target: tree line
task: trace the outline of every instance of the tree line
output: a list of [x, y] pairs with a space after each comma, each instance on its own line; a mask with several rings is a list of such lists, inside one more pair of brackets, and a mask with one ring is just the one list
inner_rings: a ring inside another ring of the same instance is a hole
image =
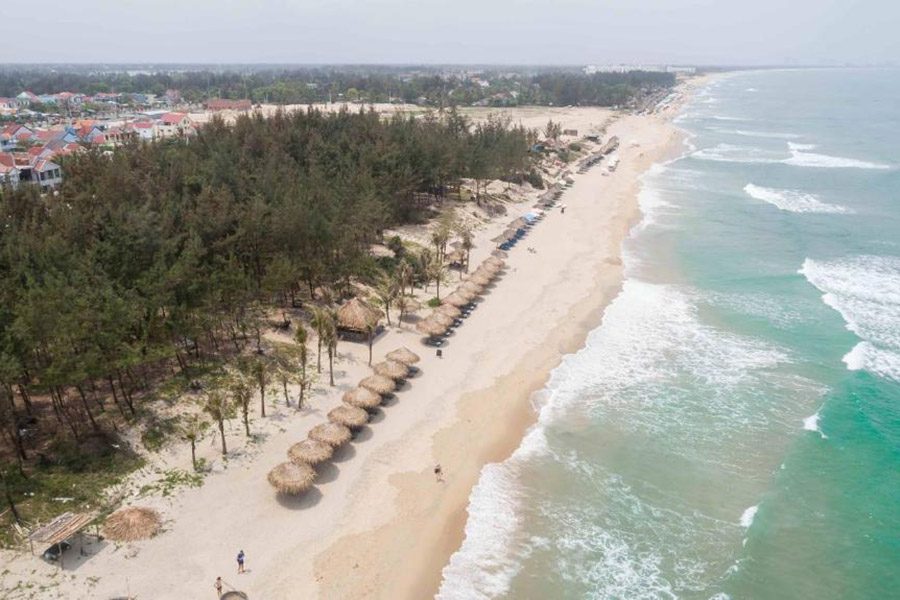
[[599, 73], [588, 75], [573, 69], [545, 69], [535, 72], [519, 68], [485, 71], [476, 79], [453, 71], [443, 72], [423, 68], [409, 71], [387, 68], [320, 67], [287, 69], [165, 71], [152, 73], [102, 72], [36, 69], [32, 68], [0, 70], [0, 96], [13, 96], [26, 89], [38, 94], [72, 91], [90, 94], [106, 92], [163, 94], [167, 89], [179, 89], [187, 101], [198, 102], [213, 97], [236, 99], [248, 98], [254, 101], [284, 104], [324, 102], [343, 98], [350, 101], [385, 102], [399, 100], [410, 103], [425, 102], [431, 105], [444, 107], [485, 102], [496, 105], [622, 105], [646, 92], [675, 85], [674, 74], [638, 71], [626, 73]]

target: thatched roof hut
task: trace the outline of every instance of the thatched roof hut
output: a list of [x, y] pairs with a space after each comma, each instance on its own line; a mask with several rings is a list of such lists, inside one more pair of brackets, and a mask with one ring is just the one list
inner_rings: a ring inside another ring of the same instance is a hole
[[466, 297], [462, 294], [457, 291], [447, 296], [443, 299], [443, 303], [458, 307], [464, 306], [470, 302], [471, 298]]
[[110, 515], [103, 524], [103, 535], [109, 539], [121, 542], [127, 542], [150, 538], [158, 532], [161, 526], [161, 519], [159, 514], [153, 509], [142, 507], [128, 507], [119, 510]]
[[359, 387], [347, 392], [343, 396], [343, 402], [349, 405], [365, 409], [372, 409], [378, 406], [381, 402], [381, 396], [373, 391], [363, 387]]
[[430, 318], [428, 318], [418, 322], [416, 325], [416, 329], [421, 333], [431, 336], [437, 336], [441, 335], [447, 331], [448, 327], [437, 322]]
[[398, 380], [402, 379], [408, 375], [409, 371], [408, 367], [404, 364], [397, 361], [387, 360], [377, 364], [373, 368], [376, 374], [385, 376], [391, 379]]
[[483, 286], [479, 284], [470, 278], [470, 279], [462, 283], [458, 288], [473, 295], [480, 295], [483, 290]]
[[453, 318], [442, 312], [436, 310], [429, 316], [429, 320], [430, 320], [448, 328], [454, 323], [454, 318]]
[[268, 474], [268, 481], [279, 493], [287, 495], [299, 495], [311, 488], [316, 475], [315, 470], [307, 464], [302, 463], [284, 462], [273, 468]]
[[493, 266], [497, 268], [502, 268], [505, 264], [505, 260], [501, 259], [494, 256], [490, 256], [482, 263], [485, 265]]
[[394, 381], [388, 377], [376, 374], [365, 378], [359, 382], [359, 386], [381, 395], [389, 394], [396, 389], [396, 385]]
[[406, 296], [401, 296], [396, 302], [397, 307], [405, 313], [411, 313], [420, 310], [422, 306], [421, 303], [413, 298]]
[[505, 251], [498, 248], [499, 249], [495, 249], [491, 252], [491, 256], [498, 257], [496, 258], [504, 259], [508, 258], [508, 252]]
[[420, 361], [420, 357], [405, 347], [401, 347], [385, 355], [387, 359], [396, 361], [407, 365], [411, 365]]
[[290, 460], [296, 463], [303, 463], [311, 465], [316, 465], [329, 459], [333, 453], [333, 447], [323, 442], [312, 439], [307, 439], [291, 446], [287, 453]]
[[337, 311], [337, 322], [340, 329], [362, 333], [366, 333], [377, 326], [380, 319], [384, 317], [384, 313], [380, 310], [370, 305], [364, 301], [358, 298], [353, 298], [342, 305]]
[[363, 409], [345, 404], [333, 409], [328, 413], [328, 417], [331, 422], [353, 429], [361, 427], [367, 423], [369, 418], [368, 413]]
[[327, 444], [333, 447], [337, 447], [347, 442], [351, 439], [352, 435], [351, 431], [345, 426], [331, 422], [318, 424], [310, 431], [308, 437], [313, 440], [319, 441]]
[[478, 285], [482, 286], [482, 288], [490, 284], [492, 280], [492, 276], [486, 271], [477, 271], [468, 280]]
[[434, 311], [437, 313], [443, 314], [449, 317], [454, 319], [459, 317], [463, 313], [460, 309], [454, 306], [447, 304], [443, 304]]

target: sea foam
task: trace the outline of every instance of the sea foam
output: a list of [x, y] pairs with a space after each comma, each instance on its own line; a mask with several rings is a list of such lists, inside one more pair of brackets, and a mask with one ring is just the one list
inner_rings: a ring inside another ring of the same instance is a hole
[[848, 329], [862, 339], [843, 359], [849, 370], [864, 370], [882, 377], [900, 381], [900, 257], [874, 256], [859, 256], [851, 258], [828, 261], [805, 260], [800, 272], [811, 283], [823, 293], [822, 298], [826, 304], [841, 314]]
[[754, 505], [746, 509], [742, 514], [740, 518], [740, 525], [745, 528], [749, 528], [752, 524], [757, 513], [758, 509], [758, 505]]
[[866, 161], [850, 158], [838, 157], [808, 152], [816, 146], [807, 144], [789, 144], [789, 149], [791, 153], [791, 157], [783, 161], [786, 164], [799, 167], [820, 168], [841, 168], [874, 169], [882, 170], [892, 168], [887, 164]]
[[754, 198], [768, 203], [784, 211], [802, 213], [846, 214], [852, 211], [842, 206], [825, 203], [818, 199], [815, 195], [795, 190], [767, 188], [750, 183], [743, 188], [748, 195]]

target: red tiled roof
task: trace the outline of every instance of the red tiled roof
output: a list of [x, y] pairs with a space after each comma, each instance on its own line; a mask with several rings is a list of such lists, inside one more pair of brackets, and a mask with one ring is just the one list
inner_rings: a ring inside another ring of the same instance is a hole
[[187, 116], [185, 113], [166, 113], [159, 119], [164, 123], [170, 125], [175, 125], [180, 124], [183, 119]]

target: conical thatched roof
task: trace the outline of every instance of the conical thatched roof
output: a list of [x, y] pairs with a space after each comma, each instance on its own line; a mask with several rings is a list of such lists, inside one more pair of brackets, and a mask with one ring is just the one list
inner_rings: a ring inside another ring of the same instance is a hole
[[448, 328], [454, 323], [454, 319], [446, 314], [437, 310], [436, 310], [429, 316], [429, 320]]
[[316, 475], [315, 471], [309, 464], [289, 462], [285, 462], [278, 465], [271, 470], [268, 475], [268, 481], [280, 493], [288, 495], [299, 495], [311, 488]]
[[351, 431], [346, 426], [331, 422], [316, 425], [310, 432], [308, 438], [331, 445], [333, 447], [337, 447], [345, 443], [351, 439], [352, 435]]
[[359, 382], [359, 386], [370, 390], [378, 394], [389, 394], [395, 390], [396, 386], [395, 382], [391, 379], [382, 375], [375, 374], [365, 378]]
[[328, 444], [312, 439], [307, 439], [291, 446], [288, 451], [288, 456], [291, 461], [297, 463], [303, 463], [311, 465], [316, 465], [329, 459], [333, 453], [333, 448]]
[[504, 260], [493, 256], [489, 256], [482, 264], [493, 266], [498, 268], [502, 268], [505, 264]]
[[499, 249], [496, 249], [491, 252], [491, 256], [498, 257], [496, 258], [504, 259], [508, 258], [508, 253], [505, 251], [498, 248]]
[[377, 364], [373, 368], [376, 374], [381, 375], [396, 380], [402, 379], [408, 375], [409, 370], [406, 365], [397, 361], [387, 360]]
[[348, 405], [342, 405], [328, 412], [328, 419], [333, 423], [339, 424], [351, 429], [361, 427], [368, 422], [369, 415], [365, 410]]
[[398, 308], [402, 309], [406, 313], [418, 311], [421, 307], [421, 303], [413, 298], [404, 296], [397, 299], [396, 303]]
[[479, 295], [482, 291], [484, 286], [477, 284], [472, 278], [462, 283], [458, 288], [472, 294]]
[[387, 354], [385, 358], [392, 360], [408, 365], [414, 364], [420, 361], [420, 357], [405, 347], [401, 347]]
[[472, 275], [468, 281], [470, 281], [483, 287], [484, 287], [490, 284], [493, 278], [485, 271], [478, 271]]
[[128, 507], [119, 510], [110, 515], [103, 524], [103, 534], [108, 538], [115, 541], [126, 542], [150, 538], [157, 533], [161, 526], [161, 519], [158, 513], [153, 509], [141, 507]]
[[457, 292], [454, 292], [447, 296], [443, 299], [443, 303], [458, 307], [464, 306], [470, 302], [471, 298], [465, 297]]
[[429, 319], [425, 319], [416, 323], [416, 329], [421, 333], [431, 336], [437, 336], [441, 335], [447, 331], [448, 327]]
[[445, 315], [451, 318], [457, 318], [463, 313], [460, 309], [454, 306], [447, 304], [443, 304], [435, 310], [436, 313], [440, 313]]
[[463, 298], [468, 302], [470, 302], [476, 298], [479, 294], [475, 292], [470, 289], [459, 287], [453, 293]]
[[501, 267], [495, 264], [491, 263], [483, 262], [478, 268], [475, 273], [481, 272], [490, 274], [492, 276], [496, 276]]
[[351, 391], [344, 394], [343, 400], [346, 404], [360, 408], [367, 409], [371, 409], [377, 407], [381, 402], [381, 396], [373, 391], [363, 387], [358, 387]]
[[380, 319], [384, 317], [384, 313], [380, 310], [371, 306], [359, 298], [353, 298], [342, 305], [337, 311], [337, 320], [339, 328], [353, 331], [365, 332], [377, 325]]

